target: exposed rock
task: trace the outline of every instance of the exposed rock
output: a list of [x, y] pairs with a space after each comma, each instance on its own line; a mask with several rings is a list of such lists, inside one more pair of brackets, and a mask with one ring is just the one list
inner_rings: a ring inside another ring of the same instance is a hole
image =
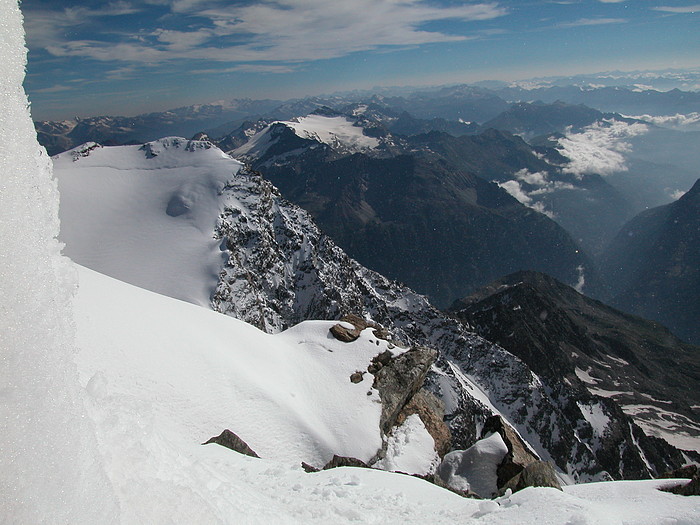
[[[351, 342], [357, 339], [362, 331], [368, 328], [374, 328], [373, 335], [379, 339], [390, 340], [390, 334], [385, 328], [378, 324], [367, 320], [355, 314], [346, 314], [341, 318], [339, 323], [331, 327], [330, 331], [336, 339], [346, 342]], [[342, 323], [350, 323], [354, 328], [345, 327]]]
[[508, 449], [508, 452], [499, 465], [497, 471], [497, 475], [498, 479], [497, 484], [499, 488], [504, 486], [508, 481], [521, 472], [526, 466], [541, 459], [532, 452], [531, 452], [520, 437], [511, 426], [504, 422], [500, 416], [496, 415], [489, 418], [486, 422], [482, 431], [482, 437], [490, 433], [499, 433]]
[[[393, 337], [413, 346], [421, 345], [440, 349], [441, 356], [429, 373], [427, 388], [446, 401], [446, 420], [452, 433], [452, 448], [466, 449], [478, 440], [485, 420], [493, 414], [491, 408], [473, 396], [472, 383], [487, 395], [522, 436], [537, 436], [537, 442], [562, 472], [578, 482], [601, 480], [608, 474], [595, 452], [600, 441], [576, 404], [577, 398], [569, 385], [536, 376], [526, 364], [501, 348], [473, 334], [464, 323], [448, 318], [429, 304], [425, 298], [364, 268], [352, 260], [318, 229], [304, 212], [284, 201], [274, 187], [253, 171], [242, 169], [222, 191], [226, 205], [215, 232], [229, 250], [230, 256], [222, 272], [212, 302], [215, 310], [243, 320], [269, 332], [283, 330], [305, 319], [338, 319], [346, 312], [355, 312], [363, 317], [374, 319], [390, 330]], [[620, 468], [610, 474], [615, 478], [639, 477], [638, 462], [630, 463], [627, 456], [641, 457], [641, 449], [655, 470], [647, 476], [679, 467], [687, 462], [678, 450], [649, 441], [635, 426], [634, 436], [623, 434], [619, 447], [612, 447], [609, 459]]]
[[353, 383], [358, 383], [362, 381], [363, 379], [364, 372], [358, 371], [357, 371], [350, 375], [350, 381]]
[[310, 473], [318, 472], [321, 470], [305, 462], [301, 462], [302, 467], [305, 472]]
[[435, 443], [435, 449], [441, 459], [450, 451], [452, 442], [449, 428], [444, 421], [444, 403], [430, 392], [422, 388], [410, 399], [398, 416], [395, 425], [400, 426], [409, 415], [416, 414], [419, 416], [429, 434], [431, 435]]
[[364, 462], [356, 458], [352, 457], [346, 457], [342, 456], [334, 455], [332, 459], [321, 469], [326, 470], [334, 468], [347, 466], [354, 467], [367, 468], [371, 468]]
[[529, 464], [518, 474], [510, 480], [501, 488], [500, 493], [504, 493], [508, 488], [514, 493], [527, 487], [550, 487], [562, 490], [561, 485], [552, 466], [549, 462], [536, 461]]
[[391, 428], [395, 426], [399, 414], [406, 404], [423, 385], [426, 376], [437, 356], [437, 351], [431, 348], [417, 346], [395, 357], [386, 365], [376, 372], [373, 386], [379, 391], [382, 404], [382, 410], [380, 420], [380, 427], [384, 433], [388, 434]]
[[225, 429], [219, 436], [213, 437], [204, 443], [201, 443], [204, 445], [212, 443], [216, 443], [230, 449], [245, 455], [257, 458], [261, 457], [249, 447], [246, 442], [234, 433], [227, 429]]
[[662, 487], [661, 490], [675, 494], [686, 496], [700, 496], [700, 475], [696, 474], [691, 479], [691, 481], [686, 484], [677, 485], [669, 487]]
[[359, 338], [360, 334], [360, 331], [356, 329], [351, 329], [341, 324], [335, 324], [330, 328], [330, 332], [332, 333], [335, 338], [343, 342], [352, 342]]
[[691, 479], [696, 475], [700, 474], [700, 470], [697, 465], [691, 464], [679, 468], [672, 471], [667, 472], [659, 476], [660, 479], [681, 478], [686, 478]]

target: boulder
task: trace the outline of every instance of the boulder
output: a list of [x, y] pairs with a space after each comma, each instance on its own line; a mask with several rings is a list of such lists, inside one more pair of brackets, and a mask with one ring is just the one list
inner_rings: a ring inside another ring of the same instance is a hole
[[242, 454], [257, 458], [259, 458], [258, 454], [251, 449], [241, 438], [231, 431], [226, 428], [219, 436], [213, 437], [203, 443], [203, 445], [215, 443], [235, 451]]
[[504, 422], [500, 416], [494, 415], [486, 420], [482, 433], [482, 437], [491, 433], [496, 433], [500, 434], [509, 451], [498, 466], [497, 473], [498, 479], [497, 483], [499, 488], [503, 487], [507, 483], [513, 478], [524, 470], [525, 467], [540, 460], [527, 446], [517, 433], [511, 426]]
[[375, 373], [373, 385], [379, 392], [382, 404], [382, 409], [380, 419], [380, 428], [385, 434], [389, 434], [391, 428], [395, 426], [398, 416], [406, 404], [422, 387], [426, 376], [437, 356], [437, 351], [431, 348], [423, 347], [414, 347], [390, 360], [388, 364], [384, 366]]
[[692, 478], [687, 484], [682, 484], [669, 487], [662, 487], [661, 490], [675, 494], [686, 496], [700, 496], [700, 474], [695, 474]]
[[350, 381], [353, 383], [358, 383], [362, 381], [363, 379], [364, 372], [358, 371], [357, 371], [350, 375]]
[[501, 488], [499, 493], [503, 495], [509, 488], [513, 493], [528, 487], [550, 487], [562, 490], [561, 485], [550, 462], [536, 461], [529, 464], [518, 474], [511, 479]]
[[318, 472], [321, 470], [305, 462], [301, 462], [301, 465], [304, 471], [308, 473], [313, 473]]
[[360, 331], [354, 328], [349, 328], [339, 323], [334, 325], [330, 329], [331, 334], [337, 339], [343, 342], [352, 342], [359, 338], [360, 334]]
[[[346, 314], [340, 319], [340, 323], [332, 326], [330, 330], [335, 338], [344, 342], [351, 342], [357, 339], [362, 331], [368, 328], [374, 328], [373, 333], [376, 338], [391, 341], [390, 333], [382, 326], [372, 321], [367, 320], [355, 314]], [[355, 328], [349, 328], [341, 323], [348, 323]]]
[[354, 467], [367, 468], [371, 468], [364, 462], [356, 458], [334, 455], [332, 459], [321, 469], [326, 470], [334, 468], [347, 466]]

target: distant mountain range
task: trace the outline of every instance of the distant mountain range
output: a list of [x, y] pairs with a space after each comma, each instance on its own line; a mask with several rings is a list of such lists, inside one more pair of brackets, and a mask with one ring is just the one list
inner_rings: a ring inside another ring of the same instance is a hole
[[563, 388], [577, 388], [614, 401], [654, 435], [662, 436], [679, 446], [700, 442], [700, 427], [697, 416], [700, 394], [696, 387], [700, 379], [700, 348], [683, 342], [659, 324], [621, 312], [585, 296], [547, 275], [534, 272], [519, 272], [500, 279], [466, 298], [454, 303], [450, 310], [483, 337], [500, 345], [527, 363], [536, 373]]
[[[458, 86], [382, 95], [358, 93], [282, 101], [236, 100], [224, 103], [194, 106], [134, 117], [97, 117], [70, 121], [36, 123], [40, 139], [52, 153], [92, 139], [106, 144], [143, 142], [164, 135], [200, 132], [196, 137], [213, 142], [273, 180], [287, 198], [305, 207], [337, 242], [364, 264], [414, 287], [444, 306], [502, 275], [522, 269], [541, 270], [602, 299], [617, 296], [616, 305], [654, 317], [627, 296], [621, 285], [627, 281], [609, 269], [615, 247], [601, 259], [601, 255], [624, 224], [643, 209], [668, 203], [688, 189], [697, 178], [698, 134], [657, 127], [659, 111], [694, 111], [698, 93], [675, 90], [663, 93], [638, 85], [629, 87], [551, 86]], [[599, 111], [603, 109], [638, 114], [645, 120]]]
[[454, 448], [464, 448], [475, 442], [486, 418], [500, 414], [542, 459], [554, 462], [561, 475], [570, 480], [649, 477], [683, 463], [688, 456], [660, 439], [646, 436], [613, 401], [534, 373], [527, 363], [506, 350], [475, 335], [467, 326], [435, 309], [424, 297], [367, 269], [351, 259], [317, 228], [307, 213], [283, 198], [272, 184], [224, 154], [208, 142], [171, 138], [140, 145], [108, 148], [93, 144], [64, 153], [54, 160], [61, 195], [62, 237], [72, 258], [95, 269], [166, 294], [197, 303], [205, 290], [212, 300], [207, 306], [275, 333], [304, 319], [336, 318], [343, 313], [354, 313], [379, 321], [397, 341], [436, 348], [440, 355], [427, 380], [427, 387], [443, 401]]
[[563, 229], [549, 218], [526, 207], [489, 179], [506, 176], [522, 169], [548, 169], [549, 165], [535, 155], [531, 147], [517, 137], [492, 130], [476, 135], [457, 137], [438, 131], [407, 137], [394, 136], [374, 120], [368, 126], [364, 120], [346, 115], [315, 115], [293, 122], [275, 122], [251, 137], [247, 143], [231, 152], [235, 157], [243, 159], [279, 187], [284, 196], [310, 211], [321, 227], [353, 257], [363, 264], [426, 294], [438, 305], [447, 306], [455, 299], [501, 275], [523, 268], [533, 268], [550, 273], [573, 285], [583, 278], [591, 290], [601, 289], [593, 263]]

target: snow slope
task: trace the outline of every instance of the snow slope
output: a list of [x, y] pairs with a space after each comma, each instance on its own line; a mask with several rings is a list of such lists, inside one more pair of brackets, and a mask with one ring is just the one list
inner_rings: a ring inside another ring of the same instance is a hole
[[62, 225], [60, 239], [66, 243], [65, 254], [92, 269], [144, 288], [209, 308], [211, 296], [217, 284], [219, 272], [226, 258], [213, 234], [216, 219], [223, 210], [223, 202], [219, 195], [225, 184], [242, 165], [207, 143], [170, 137], [139, 146], [104, 147], [90, 143], [54, 157], [54, 166], [62, 198], [60, 217]]
[[[493, 413], [502, 415], [543, 459], [553, 461], [567, 482], [605, 480], [613, 467], [612, 477], [644, 476], [644, 466], [634, 470], [643, 445], [625, 437], [632, 454], [615, 445], [611, 452], [603, 451], [599, 456], [615, 458], [603, 467], [592, 437], [601, 435], [584, 416], [568, 409], [571, 400], [550, 390], [526, 365], [506, 351], [474, 335], [467, 328], [434, 309], [424, 297], [357, 264], [318, 229], [306, 212], [284, 200], [269, 182], [204, 141], [169, 138], [139, 146], [95, 147], [88, 145], [56, 157], [56, 170], [62, 192], [63, 237], [68, 243], [68, 251], [77, 262], [142, 287], [216, 310], [274, 333], [308, 319], [335, 319], [350, 311], [382, 323], [399, 341], [441, 349], [442, 357], [429, 379], [429, 387], [447, 402], [454, 449], [468, 448], [479, 438], [483, 421]], [[387, 460], [386, 467], [404, 470], [409, 466], [422, 473], [434, 459], [415, 455], [426, 447], [422, 428], [406, 428], [395, 435], [396, 442], [414, 446], [412, 454], [397, 454]], [[670, 471], [682, 458], [680, 454], [668, 461], [657, 454], [649, 473]]]
[[[80, 286], [75, 307], [78, 332], [80, 384], [88, 393], [88, 417], [94, 422], [102, 461], [119, 500], [121, 523], [440, 523], [510, 523], [635, 525], [696, 523], [700, 513], [699, 498], [686, 498], [656, 491], [656, 487], [673, 481], [599, 483], [566, 487], [564, 493], [551, 489], [530, 489], [492, 501], [468, 500], [417, 478], [375, 470], [344, 468], [307, 475], [300, 467], [300, 459], [325, 460], [333, 447], [338, 452], [366, 457], [378, 443], [378, 407], [367, 380], [353, 385], [347, 376], [379, 350], [366, 331], [356, 343], [346, 344], [327, 338], [328, 322], [309, 322], [272, 336], [234, 319], [137, 288], [80, 267]], [[216, 445], [199, 445], [225, 427], [239, 433], [263, 459], [248, 458]]]
[[[127, 285], [87, 269], [82, 269], [80, 290], [76, 302], [81, 379], [97, 404], [106, 404], [110, 418], [119, 419], [119, 405], [130, 406], [128, 418], [137, 417], [140, 428], [156, 429], [153, 438], [161, 441], [165, 451], [173, 441], [180, 446], [200, 443], [228, 428], [239, 435], [262, 457], [298, 463], [304, 461], [321, 467], [336, 454], [370, 460], [381, 446], [379, 423], [381, 408], [378, 394], [368, 379], [356, 384], [349, 382], [350, 375], [357, 370], [365, 370], [373, 357], [388, 348], [386, 341], [376, 341], [369, 329], [354, 343], [342, 343], [329, 334], [333, 321], [308, 321], [277, 335], [267, 334], [250, 325], [229, 317]], [[127, 440], [134, 427], [117, 425], [110, 433], [110, 440]]]

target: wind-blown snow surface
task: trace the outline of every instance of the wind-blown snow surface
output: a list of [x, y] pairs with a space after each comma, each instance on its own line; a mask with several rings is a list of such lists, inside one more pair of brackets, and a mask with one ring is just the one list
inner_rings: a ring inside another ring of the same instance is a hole
[[213, 227], [223, 210], [223, 201], [219, 196], [225, 184], [240, 169], [241, 164], [207, 143], [171, 137], [142, 146], [102, 147], [95, 144], [88, 144], [56, 156], [54, 162], [62, 198], [60, 212], [62, 225], [61, 238], [66, 244], [65, 255], [95, 270], [143, 288], [207, 307], [218, 282], [218, 274], [226, 259], [220, 248], [221, 242], [213, 238]]
[[[366, 331], [356, 343], [344, 344], [327, 337], [329, 322], [311, 321], [277, 335], [268, 335], [240, 321], [182, 302], [143, 290], [82, 268], [76, 307], [79, 349], [77, 358], [81, 385], [88, 391], [88, 416], [95, 422], [101, 455], [120, 502], [122, 523], [459, 523], [630, 524], [694, 524], [700, 516], [699, 498], [687, 498], [657, 491], [656, 487], [672, 481], [598, 483], [566, 487], [564, 493], [551, 489], [530, 489], [493, 501], [468, 500], [417, 478], [368, 469], [343, 468], [312, 474], [303, 473], [299, 461], [305, 459], [318, 463], [332, 451], [366, 457], [378, 443], [379, 404], [368, 380], [353, 385], [348, 374], [365, 364], [379, 349]], [[248, 458], [217, 445], [198, 444], [228, 427], [246, 440], [263, 459]]]

